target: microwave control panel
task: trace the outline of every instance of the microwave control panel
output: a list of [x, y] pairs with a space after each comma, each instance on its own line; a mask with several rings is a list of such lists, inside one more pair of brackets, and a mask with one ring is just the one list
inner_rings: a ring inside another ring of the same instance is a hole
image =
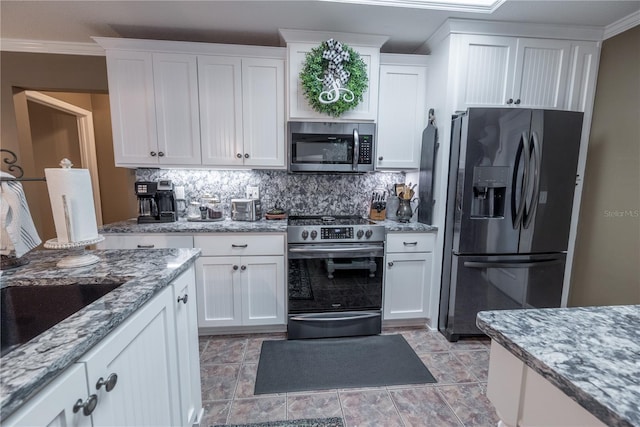
[[372, 135], [361, 135], [360, 138], [361, 138], [359, 150], [359, 157], [358, 164], [372, 164]]

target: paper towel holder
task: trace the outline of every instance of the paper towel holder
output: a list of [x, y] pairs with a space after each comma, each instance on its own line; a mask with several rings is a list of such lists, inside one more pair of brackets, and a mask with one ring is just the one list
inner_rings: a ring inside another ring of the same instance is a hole
[[99, 243], [105, 240], [104, 236], [98, 235], [95, 239], [73, 242], [58, 242], [57, 237], [46, 241], [43, 246], [48, 249], [63, 249], [76, 250], [80, 249], [80, 253], [70, 255], [60, 260], [56, 265], [58, 268], [72, 268], [81, 267], [97, 263], [100, 259], [98, 256], [90, 254], [84, 253], [84, 248], [87, 246]]

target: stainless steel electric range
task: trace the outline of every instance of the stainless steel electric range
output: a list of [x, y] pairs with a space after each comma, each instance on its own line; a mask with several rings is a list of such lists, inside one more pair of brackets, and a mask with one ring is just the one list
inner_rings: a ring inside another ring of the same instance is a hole
[[295, 216], [289, 218], [288, 227], [288, 339], [336, 337], [379, 334], [381, 330], [382, 306], [383, 261], [385, 228], [359, 216]]

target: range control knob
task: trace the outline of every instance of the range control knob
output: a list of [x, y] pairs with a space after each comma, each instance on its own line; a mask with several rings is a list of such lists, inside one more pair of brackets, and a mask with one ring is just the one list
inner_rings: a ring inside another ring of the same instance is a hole
[[314, 231], [311, 231], [311, 237], [312, 239], [316, 239], [317, 235], [318, 234], [316, 230], [312, 230]]
[[370, 229], [366, 231], [365, 235], [367, 239], [371, 238], [372, 234], [373, 234], [372, 229], [371, 231]]
[[364, 231], [362, 230], [358, 230], [356, 234], [357, 234], [357, 238], [360, 239], [363, 237], [364, 233]]
[[307, 230], [303, 230], [302, 233], [302, 237], [305, 241], [308, 238], [309, 234], [309, 233]]

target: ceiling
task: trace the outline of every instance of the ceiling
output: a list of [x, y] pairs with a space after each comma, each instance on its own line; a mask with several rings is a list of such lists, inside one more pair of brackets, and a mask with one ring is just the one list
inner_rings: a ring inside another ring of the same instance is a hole
[[319, 1], [315, 0], [299, 1], [104, 1], [96, 0], [74, 1], [27, 1], [1, 0], [0, 5], [0, 38], [5, 39], [16, 39], [57, 42], [93, 43], [90, 36], [139, 38], [275, 46], [283, 46], [277, 29], [313, 30], [386, 35], [390, 38], [382, 48], [382, 52], [401, 53], [414, 53], [448, 17], [472, 19], [600, 27], [604, 30], [608, 26], [640, 10], [640, 1], [546, 1], [507, 0], [493, 14], [477, 13]]

